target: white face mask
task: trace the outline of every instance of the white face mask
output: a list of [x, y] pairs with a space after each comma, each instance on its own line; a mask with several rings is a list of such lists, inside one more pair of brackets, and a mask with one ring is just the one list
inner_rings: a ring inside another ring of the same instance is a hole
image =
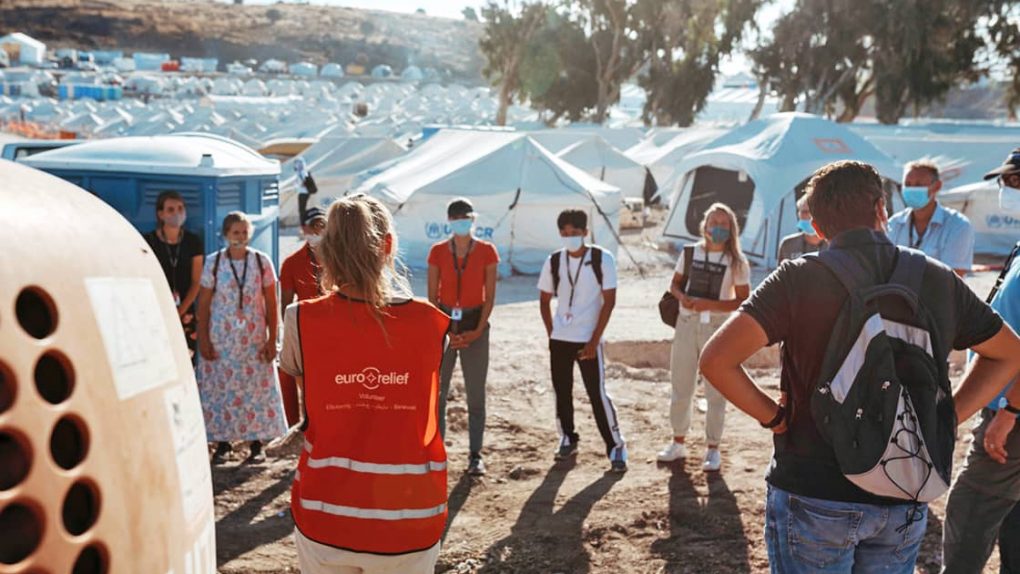
[[318, 247], [322, 240], [322, 235], [307, 235], [306, 240], [310, 246], [314, 247]]
[[1020, 212], [1020, 189], [1010, 187], [1004, 185], [1000, 185], [999, 196], [999, 203], [1000, 207], [1004, 212], [1011, 213]]
[[569, 252], [574, 252], [579, 250], [584, 244], [584, 238], [579, 236], [572, 236], [568, 237], [561, 237], [561, 241], [564, 248]]

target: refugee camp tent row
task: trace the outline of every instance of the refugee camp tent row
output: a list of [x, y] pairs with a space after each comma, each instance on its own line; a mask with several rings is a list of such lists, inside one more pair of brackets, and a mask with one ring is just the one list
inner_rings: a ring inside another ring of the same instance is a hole
[[531, 137], [556, 156], [579, 168], [599, 180], [619, 188], [625, 198], [644, 198], [647, 172], [643, 166], [629, 158], [608, 143], [602, 136], [578, 130], [542, 130], [528, 133]]
[[227, 212], [238, 210], [246, 212], [254, 223], [251, 246], [265, 252], [277, 265], [279, 236], [278, 209], [280, 164], [234, 141], [211, 135], [188, 134], [150, 137], [132, 137], [93, 141], [40, 153], [21, 160], [25, 164], [60, 177], [98, 196], [127, 219], [142, 233], [152, 231], [156, 226], [155, 202], [161, 192], [171, 190], [181, 193], [189, 210], [185, 227], [203, 237], [206, 254], [224, 247], [220, 225]]
[[899, 188], [902, 166], [863, 138], [844, 126], [813, 115], [798, 113], [780, 113], [736, 128], [710, 142], [699, 151], [686, 156], [676, 169], [681, 175], [672, 191], [671, 208], [663, 234], [665, 238], [678, 242], [691, 242], [700, 239], [699, 223], [708, 207], [715, 202], [726, 203], [736, 212], [741, 229], [741, 244], [749, 259], [755, 264], [771, 268], [777, 265], [777, 253], [781, 238], [796, 231], [796, 202], [803, 194], [806, 183], [815, 170], [833, 161], [850, 159], [866, 162], [874, 166], [883, 178], [891, 211], [902, 207]]
[[[296, 157], [302, 157], [318, 188], [318, 192], [309, 199], [308, 206], [327, 206], [351, 190], [356, 176], [404, 154], [407, 150], [389, 138], [341, 137], [323, 137]], [[281, 181], [280, 221], [283, 226], [299, 225], [298, 192], [299, 182], [294, 167], [294, 157], [283, 163]]]
[[505, 276], [513, 272], [532, 274], [538, 273], [547, 256], [561, 245], [555, 218], [564, 208], [584, 209], [589, 215], [591, 239], [615, 254], [618, 244], [617, 234], [622, 198], [618, 188], [599, 181], [555, 156], [526, 134], [509, 132], [443, 130], [407, 154], [377, 168], [375, 175], [363, 174], [355, 190], [380, 199], [394, 214], [405, 262], [411, 269], [423, 269], [427, 264], [427, 255], [431, 245], [450, 236], [445, 207], [451, 199], [462, 196], [471, 199], [478, 214], [475, 236], [495, 243], [501, 256], [500, 275]]

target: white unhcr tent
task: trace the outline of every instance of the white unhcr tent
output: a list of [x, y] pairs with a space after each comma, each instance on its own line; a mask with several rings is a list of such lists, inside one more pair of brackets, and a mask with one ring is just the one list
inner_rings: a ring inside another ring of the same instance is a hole
[[902, 173], [897, 163], [874, 146], [842, 125], [812, 115], [800, 113], [781, 113], [738, 127], [708, 144], [700, 151], [687, 156], [676, 169], [681, 174], [670, 201], [671, 209], [663, 236], [684, 243], [699, 239], [699, 225], [705, 211], [713, 203], [720, 202], [728, 205], [736, 212], [741, 228], [741, 245], [752, 262], [769, 267], [776, 266], [778, 248], [782, 237], [796, 231], [796, 200], [802, 195], [807, 181], [815, 170], [831, 162], [841, 160], [859, 160], [873, 165], [884, 179], [894, 209], [901, 205], [897, 183]]
[[975, 253], [994, 255], [1007, 256], [1020, 236], [1020, 216], [1002, 210], [999, 204], [999, 185], [993, 180], [958, 187], [939, 194], [938, 199], [943, 205], [956, 209], [969, 219], [975, 232]]
[[698, 151], [710, 142], [723, 134], [725, 129], [707, 128], [688, 128], [681, 131], [673, 131], [653, 135], [641, 143], [627, 150], [625, 154], [634, 161], [646, 167], [654, 179], [658, 190], [655, 197], [668, 196], [676, 186], [677, 172], [677, 168], [685, 157]]
[[599, 180], [619, 188], [625, 198], [651, 199], [644, 197], [646, 174], [645, 168], [610, 145], [601, 136], [588, 136], [558, 152], [557, 156]]
[[[405, 154], [406, 150], [389, 138], [326, 137], [309, 147], [301, 155], [318, 188], [318, 192], [309, 199], [308, 206], [327, 206], [351, 190], [356, 175]], [[280, 213], [281, 225], [292, 226], [300, 224], [297, 196], [298, 183], [292, 158], [282, 166]]]
[[382, 167], [384, 171], [365, 180], [356, 190], [381, 199], [394, 213], [405, 263], [416, 269], [425, 268], [429, 246], [450, 236], [446, 213], [446, 204], [455, 197], [464, 196], [472, 201], [478, 214], [475, 234], [496, 244], [501, 258], [500, 274], [505, 276], [512, 272], [538, 274], [547, 256], [561, 245], [555, 218], [568, 207], [587, 211], [593, 240], [615, 254], [618, 246], [616, 238], [622, 199], [619, 189], [594, 179], [575, 167], [557, 158], [525, 134], [506, 132], [443, 130], [402, 158]]

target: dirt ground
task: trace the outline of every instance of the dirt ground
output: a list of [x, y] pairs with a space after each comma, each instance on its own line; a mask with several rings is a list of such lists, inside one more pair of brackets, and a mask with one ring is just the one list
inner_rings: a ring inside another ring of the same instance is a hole
[[[733, 407], [729, 407], [721, 472], [710, 476], [699, 469], [704, 449], [704, 415], [697, 412], [689, 439], [689, 459], [684, 463], [662, 466], [653, 459], [670, 438], [668, 418], [669, 382], [661, 351], [672, 332], [660, 323], [654, 306], [668, 280], [670, 257], [650, 247], [654, 231], [626, 236], [626, 242], [647, 270], [643, 279], [621, 250], [620, 300], [607, 334], [610, 361], [607, 368], [608, 389], [617, 406], [630, 453], [630, 470], [624, 476], [611, 474], [578, 378], [574, 396], [582, 448], [574, 464], [552, 462], [557, 439], [544, 333], [539, 317], [533, 277], [514, 277], [500, 282], [499, 299], [492, 322], [492, 359], [488, 383], [486, 448], [487, 476], [477, 479], [462, 474], [467, 465], [467, 416], [460, 373], [455, 376], [449, 410], [449, 524], [436, 572], [475, 573], [585, 573], [589, 572], [700, 573], [767, 572], [768, 562], [763, 536], [765, 483], [763, 477], [772, 452], [771, 435]], [[233, 574], [298, 572], [289, 511], [289, 489], [297, 459], [279, 458], [255, 467], [238, 464], [247, 451], [242, 447], [233, 460], [213, 471], [217, 516], [217, 549], [220, 572]], [[945, 497], [932, 505], [928, 531], [917, 568], [921, 573], [938, 573]], [[778, 371], [773, 367], [752, 370], [759, 382], [778, 394]], [[987, 272], [972, 279], [976, 291], [985, 294], [995, 275]], [[957, 454], [961, 458], [970, 444], [969, 433], [962, 431]], [[998, 571], [998, 557], [994, 554], [986, 572]]]

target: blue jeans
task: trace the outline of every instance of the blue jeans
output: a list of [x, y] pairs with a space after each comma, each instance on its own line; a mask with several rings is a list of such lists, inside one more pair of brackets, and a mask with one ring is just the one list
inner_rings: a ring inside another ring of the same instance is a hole
[[868, 574], [873, 573], [912, 574], [926, 527], [928, 510], [926, 503], [916, 507], [912, 504], [888, 506], [830, 501], [798, 496], [770, 486], [767, 494], [765, 535], [771, 570], [775, 574], [836, 573]]

